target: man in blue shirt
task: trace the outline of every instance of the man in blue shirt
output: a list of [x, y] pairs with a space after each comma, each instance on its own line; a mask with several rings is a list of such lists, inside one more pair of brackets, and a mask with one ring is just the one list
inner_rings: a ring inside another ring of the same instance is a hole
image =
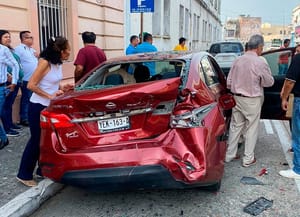
[[139, 39], [137, 35], [132, 35], [130, 38], [130, 43], [126, 50], [126, 55], [134, 54], [135, 52], [136, 47], [139, 43]]
[[[157, 48], [153, 45], [152, 46], [153, 39], [151, 34], [147, 33], [145, 33], [143, 37], [143, 42], [136, 47], [135, 52], [136, 53], [142, 53], [153, 52], [157, 52]], [[147, 66], [149, 68], [151, 77], [152, 76], [155, 75], [155, 63], [153, 62], [145, 62], [143, 65]]]
[[[7, 90], [9, 88], [11, 93], [13, 91], [17, 83], [19, 76], [18, 71], [19, 73], [19, 66], [17, 62], [13, 56], [11, 52], [7, 47], [0, 44], [0, 114], [2, 114], [2, 111], [4, 104], [6, 96]], [[0, 149], [2, 149], [9, 144], [9, 142], [5, 131], [2, 124], [0, 124]], [[6, 87], [7, 77], [7, 66], [11, 67], [12, 71], [11, 70], [12, 77], [12, 81], [10, 85]]]

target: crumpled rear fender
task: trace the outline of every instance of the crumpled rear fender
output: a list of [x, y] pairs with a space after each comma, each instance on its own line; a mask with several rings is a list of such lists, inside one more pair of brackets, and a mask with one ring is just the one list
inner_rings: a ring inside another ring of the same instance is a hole
[[[211, 134], [207, 128], [203, 127], [197, 127], [199, 128], [179, 129], [175, 129], [171, 131], [164, 142], [169, 144], [163, 147], [166, 153], [173, 158], [168, 162], [166, 162], [170, 171], [176, 179], [183, 180], [191, 183], [201, 181], [220, 180], [223, 174], [225, 152], [226, 148], [226, 145], [224, 141], [220, 141], [217, 137], [214, 138], [210, 136]], [[220, 137], [223, 132], [220, 132]]]

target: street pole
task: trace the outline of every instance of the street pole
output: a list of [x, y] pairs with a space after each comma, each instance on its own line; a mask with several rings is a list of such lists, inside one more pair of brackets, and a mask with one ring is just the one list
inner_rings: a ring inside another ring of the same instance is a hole
[[144, 42], [143, 41], [143, 12], [141, 12], [140, 17], [140, 32], [141, 30], [140, 34], [141, 38], [140, 39], [140, 43]]

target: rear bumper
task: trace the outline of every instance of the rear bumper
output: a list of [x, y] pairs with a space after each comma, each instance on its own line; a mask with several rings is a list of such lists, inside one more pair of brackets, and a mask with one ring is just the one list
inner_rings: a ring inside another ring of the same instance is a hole
[[109, 188], [109, 191], [123, 190], [144, 189], [175, 189], [188, 188], [202, 186], [209, 186], [214, 184], [217, 182], [198, 183], [188, 184], [180, 181], [176, 181], [167, 169], [161, 165], [146, 165], [148, 166], [127, 167], [109, 168], [66, 172], [63, 176], [61, 182], [66, 184], [96, 191], [107, 191]]
[[204, 185], [209, 185], [217, 181], [221, 180], [224, 170], [224, 161], [226, 145], [225, 141], [209, 140], [207, 128], [197, 128], [172, 130], [161, 135], [154, 139], [141, 140], [121, 145], [117, 144], [109, 147], [101, 146], [92, 147], [76, 151], [70, 151], [66, 153], [58, 152], [58, 142], [55, 135], [51, 134], [44, 135], [41, 147], [40, 164], [44, 176], [56, 181], [80, 187], [91, 188], [106, 188], [118, 189], [119, 186], [131, 189], [131, 185], [137, 188], [182, 188]]

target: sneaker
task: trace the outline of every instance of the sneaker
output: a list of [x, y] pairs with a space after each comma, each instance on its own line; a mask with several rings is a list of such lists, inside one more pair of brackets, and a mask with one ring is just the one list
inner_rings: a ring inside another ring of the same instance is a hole
[[293, 153], [294, 151], [292, 147], [288, 149], [288, 152]]
[[256, 158], [254, 158], [252, 162], [248, 163], [243, 163], [242, 166], [245, 167], [249, 167], [256, 164]]
[[29, 126], [29, 122], [26, 120], [21, 120], [19, 124], [25, 126]]
[[20, 135], [20, 133], [14, 130], [10, 129], [11, 130], [6, 131], [6, 135], [10, 137], [16, 137]]
[[278, 173], [282, 176], [288, 178], [300, 179], [300, 174], [295, 173], [292, 169], [288, 169], [290, 170], [282, 170]]
[[9, 144], [9, 140], [7, 139], [5, 142], [1, 141], [0, 144], [0, 151], [2, 149]]
[[17, 130], [22, 130], [22, 127], [15, 124], [12, 124], [11, 129], [15, 130], [19, 131]]

